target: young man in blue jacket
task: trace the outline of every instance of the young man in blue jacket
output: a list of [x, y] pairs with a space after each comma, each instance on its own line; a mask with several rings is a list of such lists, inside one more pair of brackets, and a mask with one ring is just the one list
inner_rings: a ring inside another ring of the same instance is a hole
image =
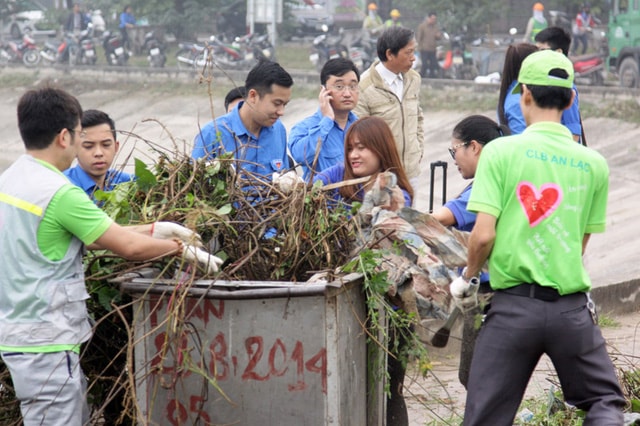
[[87, 195], [95, 201], [95, 194], [98, 190], [106, 192], [110, 191], [119, 183], [131, 181], [133, 176], [120, 170], [110, 169], [119, 146], [116, 134], [115, 124], [109, 115], [96, 109], [84, 111], [82, 118], [82, 131], [79, 136], [80, 144], [77, 148], [77, 160], [78, 164], [64, 171], [65, 176], [73, 183], [83, 189]]
[[271, 178], [272, 174], [289, 168], [286, 137], [286, 130], [280, 119], [284, 114], [284, 110], [291, 97], [293, 81], [290, 75], [277, 63], [269, 61], [262, 61], [253, 68], [247, 76], [245, 83], [246, 97], [230, 112], [217, 118], [203, 126], [195, 137], [192, 157], [196, 159], [203, 158], [212, 159], [223, 153], [233, 153], [238, 169], [256, 175]]
[[[336, 58], [326, 62], [320, 73], [321, 87], [319, 95], [319, 107], [315, 114], [294, 125], [289, 136], [289, 148], [295, 161], [301, 165], [304, 172], [304, 179], [309, 182], [312, 168], [316, 173], [344, 161], [344, 138], [348, 129], [358, 117], [351, 111], [357, 106], [359, 95], [359, 73], [357, 68], [351, 60], [344, 58]], [[317, 154], [317, 162], [314, 169], [312, 164]]]

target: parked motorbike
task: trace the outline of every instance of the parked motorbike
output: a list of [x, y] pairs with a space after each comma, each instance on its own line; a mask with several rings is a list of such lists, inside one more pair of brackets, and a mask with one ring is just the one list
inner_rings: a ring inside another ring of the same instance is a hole
[[77, 65], [95, 65], [97, 61], [97, 57], [95, 45], [93, 37], [94, 32], [93, 30], [93, 26], [90, 22], [86, 29], [81, 32], [77, 35], [76, 42], [79, 47], [75, 60]]
[[82, 65], [93, 65], [97, 62], [97, 57], [95, 45], [93, 38], [93, 26], [90, 22], [87, 28], [79, 33], [75, 34], [70, 32], [65, 33], [62, 40], [56, 41], [47, 40], [39, 53], [46, 64], [66, 64], [71, 66]]
[[183, 69], [191, 69], [203, 67], [206, 61], [206, 57], [208, 56], [207, 47], [202, 44], [187, 42], [181, 42], [178, 46], [178, 50], [176, 53], [176, 57], [178, 68]]
[[349, 47], [349, 57], [359, 70], [361, 73], [368, 69], [374, 61], [377, 55], [376, 48], [376, 40], [364, 36], [360, 36], [354, 40]]
[[200, 68], [213, 66], [212, 60], [218, 66], [224, 69], [251, 69], [260, 59], [275, 60], [275, 48], [271, 43], [267, 34], [260, 35], [248, 34], [240, 37], [235, 37], [232, 42], [226, 41], [224, 36], [211, 36], [206, 44], [190, 43], [180, 43], [176, 58], [180, 68]]
[[45, 41], [44, 45], [41, 50], [40, 54], [44, 62], [49, 65], [60, 64], [75, 65], [77, 62], [77, 58], [79, 47], [77, 43], [77, 39], [70, 33], [66, 33], [61, 40], [56, 41], [50, 40]]
[[576, 82], [588, 82], [588, 84], [600, 86], [603, 85], [607, 75], [606, 62], [609, 50], [606, 35], [601, 29], [599, 33], [594, 32], [594, 40], [597, 44], [598, 49], [596, 53], [570, 57], [574, 67], [575, 79]]
[[309, 59], [319, 72], [329, 59], [333, 59], [341, 57], [345, 58], [349, 58], [349, 50], [342, 42], [344, 33], [342, 27], [339, 31], [337, 35], [332, 35], [328, 34], [328, 26], [324, 25], [322, 27], [323, 33], [314, 38]]
[[241, 69], [250, 68], [256, 63], [256, 59], [254, 51], [249, 45], [251, 35], [246, 35], [241, 37], [236, 37], [232, 43], [225, 42], [222, 38], [214, 36], [210, 37], [209, 45], [211, 49], [211, 58], [220, 66], [225, 69]]
[[8, 41], [0, 44], [0, 63], [16, 63], [21, 62], [28, 67], [33, 67], [39, 64], [41, 59], [38, 47], [33, 39], [29, 34], [25, 33], [22, 37], [21, 41]]
[[253, 50], [255, 58], [259, 61], [263, 59], [267, 60], [276, 61], [275, 53], [275, 49], [269, 38], [269, 35], [267, 33], [260, 35], [256, 35], [252, 34], [249, 43]]
[[143, 51], [146, 51], [148, 53], [147, 57], [150, 67], [155, 68], [161, 68], [165, 66], [166, 60], [166, 48], [165, 44], [157, 35], [155, 31], [150, 31], [145, 34], [145, 38], [143, 46]]
[[438, 46], [437, 57], [440, 65], [442, 77], [460, 80], [473, 80], [478, 74], [474, 61], [472, 53], [466, 49], [466, 44], [462, 35], [457, 35], [452, 38], [445, 32], [442, 37], [449, 42], [449, 46], [444, 45]]
[[105, 53], [106, 60], [109, 65], [125, 66], [129, 58], [129, 53], [125, 48], [122, 36], [120, 33], [113, 33], [110, 31], [105, 31], [103, 35], [103, 40], [102, 42]]
[[251, 69], [259, 60], [275, 60], [275, 50], [269, 39], [268, 34], [259, 35], [252, 33], [240, 37], [236, 37], [231, 43], [227, 42], [221, 37], [211, 37], [210, 41], [210, 45], [213, 49], [212, 54], [213, 60], [221, 67], [227, 69]]

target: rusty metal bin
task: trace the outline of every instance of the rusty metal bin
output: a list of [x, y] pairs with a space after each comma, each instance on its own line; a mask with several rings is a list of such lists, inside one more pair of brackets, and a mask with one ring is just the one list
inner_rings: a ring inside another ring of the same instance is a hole
[[[200, 424], [271, 425], [381, 425], [384, 411], [379, 383], [376, 392], [367, 392], [367, 344], [363, 326], [366, 314], [361, 276], [354, 275], [339, 282], [316, 284], [298, 284], [277, 282], [199, 281], [191, 285], [181, 304], [183, 310], [178, 314], [171, 310], [182, 296], [174, 291], [176, 282], [142, 279], [134, 279], [121, 285], [134, 298], [135, 372], [138, 403], [143, 417], [139, 422], [144, 424], [183, 425]], [[176, 329], [176, 317], [185, 319]]]

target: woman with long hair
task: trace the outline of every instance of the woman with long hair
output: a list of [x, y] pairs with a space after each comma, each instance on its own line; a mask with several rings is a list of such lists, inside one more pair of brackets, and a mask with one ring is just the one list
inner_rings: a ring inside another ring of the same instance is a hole
[[[360, 183], [348, 184], [333, 193], [334, 198], [347, 204], [363, 201], [365, 192], [372, 188], [380, 173], [393, 172], [397, 178], [396, 186], [401, 189], [404, 196], [404, 206], [410, 206], [414, 194], [399, 157], [393, 135], [387, 123], [381, 118], [374, 116], [368, 116], [355, 121], [349, 128], [345, 137], [345, 160], [343, 164], [337, 164], [319, 173], [313, 180], [321, 180], [325, 185], [364, 177], [371, 177], [364, 184]], [[397, 356], [387, 355], [387, 369], [390, 381], [389, 386], [390, 391], [387, 401], [387, 425], [408, 426], [408, 413], [403, 394], [403, 385], [406, 369], [405, 351], [408, 344], [404, 333], [390, 326], [388, 342], [389, 351], [399, 354]], [[403, 207], [392, 201], [391, 209]]]
[[321, 180], [324, 184], [328, 184], [370, 176], [372, 178], [363, 184], [352, 184], [346, 185], [334, 192], [334, 197], [349, 204], [355, 201], [363, 201], [364, 193], [371, 188], [380, 173], [388, 171], [393, 172], [397, 178], [397, 184], [404, 194], [406, 206], [410, 206], [414, 193], [408, 178], [401, 163], [390, 128], [383, 119], [373, 116], [368, 116], [358, 120], [351, 125], [345, 137], [345, 163], [337, 164], [322, 171], [313, 180]]
[[517, 43], [509, 46], [506, 52], [501, 79], [498, 106], [498, 119], [500, 124], [508, 126], [512, 133], [521, 133], [526, 126], [523, 119], [519, 104], [519, 96], [510, 96], [513, 89], [517, 83], [518, 76], [522, 62], [528, 55], [537, 51], [536, 45], [529, 43]]

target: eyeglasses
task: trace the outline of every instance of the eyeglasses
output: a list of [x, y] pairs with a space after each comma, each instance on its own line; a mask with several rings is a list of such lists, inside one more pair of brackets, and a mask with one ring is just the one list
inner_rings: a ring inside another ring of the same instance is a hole
[[84, 130], [82, 128], [78, 129], [66, 128], [72, 135], [78, 134], [79, 136], [83, 137], [85, 134]]
[[471, 143], [469, 142], [463, 142], [452, 147], [448, 148], [448, 150], [452, 158], [455, 160], [456, 156], [456, 152], [458, 148], [465, 146], [467, 146]]
[[345, 85], [341, 84], [337, 84], [330, 87], [331, 89], [336, 91], [339, 92], [343, 92], [348, 88], [350, 92], [355, 93], [359, 92], [359, 88], [358, 84]]

